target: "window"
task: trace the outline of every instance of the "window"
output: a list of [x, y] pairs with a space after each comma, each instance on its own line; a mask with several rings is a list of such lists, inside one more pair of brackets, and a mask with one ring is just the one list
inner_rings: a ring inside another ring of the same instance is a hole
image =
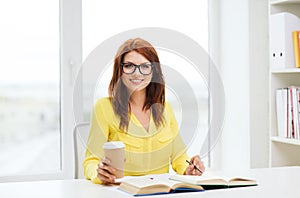
[[[31, 0], [27, 1], [17, 0], [0, 2], [0, 23], [1, 27], [0, 38], [1, 68], [0, 77], [0, 160], [1, 165], [0, 176], [0, 181], [8, 181], [67, 178], [71, 178], [73, 174], [72, 130], [73, 126], [72, 96], [73, 78], [71, 71], [76, 70], [81, 61], [81, 32], [77, 30], [81, 28], [81, 11], [77, 15], [78, 23], [72, 23], [73, 18], [68, 17], [75, 10], [81, 9], [81, 0], [49, 0], [45, 1]], [[76, 65], [69, 64], [72, 60]], [[74, 39], [70, 42], [69, 38]]]
[[10, 1], [2, 1], [0, 8], [0, 23], [1, 27], [0, 48], [1, 57], [0, 88], [0, 107], [1, 111], [0, 118], [0, 159], [1, 163], [0, 176], [8, 176], [22, 174], [36, 174], [59, 171], [61, 162], [60, 155], [60, 79], [59, 52], [59, 1], [46, 1], [30, 0], [28, 1], [16, 0]]

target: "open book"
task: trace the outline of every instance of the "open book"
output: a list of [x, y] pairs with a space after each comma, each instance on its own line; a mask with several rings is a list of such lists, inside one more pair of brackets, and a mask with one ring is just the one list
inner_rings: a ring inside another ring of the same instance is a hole
[[203, 174], [202, 176], [182, 175], [170, 175], [171, 180], [183, 182], [195, 185], [200, 185], [206, 190], [211, 189], [226, 188], [235, 187], [252, 186], [256, 186], [257, 182], [254, 180], [249, 178], [241, 177], [231, 177], [219, 176], [207, 175]]
[[185, 192], [190, 192], [203, 191], [204, 189], [200, 186], [178, 181], [172, 180], [169, 179], [169, 175], [151, 175], [147, 176], [141, 176], [133, 178], [129, 178], [128, 180], [123, 180], [118, 188], [132, 195], [137, 196], [151, 195], [162, 194], [172, 193]]

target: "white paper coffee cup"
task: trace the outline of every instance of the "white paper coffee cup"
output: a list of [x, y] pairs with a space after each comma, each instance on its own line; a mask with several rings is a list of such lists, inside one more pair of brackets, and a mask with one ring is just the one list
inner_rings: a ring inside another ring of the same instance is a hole
[[103, 147], [105, 155], [105, 159], [106, 158], [111, 161], [110, 165], [116, 169], [116, 173], [115, 176], [118, 178], [120, 178], [124, 176], [124, 171], [125, 155], [124, 153], [125, 145], [123, 142], [119, 141], [110, 141], [112, 142], [108, 142], [104, 143]]

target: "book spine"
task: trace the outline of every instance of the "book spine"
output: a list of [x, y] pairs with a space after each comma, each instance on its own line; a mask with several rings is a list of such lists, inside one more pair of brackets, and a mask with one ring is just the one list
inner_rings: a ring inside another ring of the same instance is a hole
[[290, 130], [290, 124], [289, 126], [290, 120], [290, 116], [288, 115], [290, 115], [289, 111], [290, 113], [289, 104], [289, 90], [290, 89], [286, 88], [284, 93], [285, 93], [286, 98], [285, 96], [286, 101], [285, 105], [286, 113], [286, 121], [285, 119], [286, 123], [286, 138], [289, 138]]
[[293, 91], [292, 91], [293, 89], [291, 85], [289, 88], [289, 94], [290, 98], [289, 103], [290, 103], [289, 107], [290, 111], [290, 118], [291, 128], [290, 133], [291, 131], [289, 138], [295, 138], [295, 132], [294, 117], [294, 108], [293, 104], [294, 106], [293, 97]]
[[297, 87], [297, 102], [298, 116], [298, 122], [299, 136], [299, 140], [300, 138], [300, 87]]
[[297, 33], [298, 37], [298, 64], [295, 66], [298, 68], [300, 68], [300, 31], [297, 31], [298, 35]]
[[283, 93], [282, 95], [282, 89], [277, 89], [276, 92], [276, 99], [275, 97], [276, 102], [276, 106], [277, 122], [277, 133], [279, 137], [284, 137], [285, 133], [284, 134], [284, 129], [283, 126], [284, 128], [283, 122], [284, 122], [283, 118], [284, 120], [283, 112], [284, 114], [283, 107], [284, 107], [282, 97]]
[[293, 31], [292, 34], [292, 38], [293, 42], [294, 52], [295, 66], [298, 68], [300, 68], [300, 31]]
[[288, 133], [287, 122], [288, 115], [287, 114], [287, 89], [283, 88], [278, 88], [276, 91], [276, 105], [277, 123], [277, 134], [279, 137], [283, 137], [286, 138]]
[[293, 103], [293, 112], [294, 122], [293, 120], [294, 125], [295, 139], [299, 139], [299, 124], [298, 119], [299, 121], [298, 116], [298, 107], [297, 92], [297, 88], [299, 87], [294, 86], [292, 87]]
[[288, 113], [288, 131], [287, 138], [298, 139], [300, 139], [300, 96], [300, 87], [294, 86], [289, 86], [288, 89]]

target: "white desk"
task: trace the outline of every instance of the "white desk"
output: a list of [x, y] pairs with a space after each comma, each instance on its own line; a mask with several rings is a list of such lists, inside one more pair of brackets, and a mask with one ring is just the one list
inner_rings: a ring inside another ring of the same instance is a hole
[[[281, 168], [261, 169], [254, 169], [249, 171], [250, 175], [258, 181], [259, 185], [252, 187], [236, 188], [228, 189], [212, 190], [203, 192], [187, 193], [172, 194], [156, 196], [149, 196], [155, 198], [160, 197], [164, 198], [169, 197], [188, 197], [215, 198], [220, 197], [224, 198], [228, 197], [232, 198], [261, 198], [265, 198], [269, 197], [274, 198], [295, 198], [300, 198], [300, 167], [285, 167]], [[86, 180], [51, 180], [49, 181], [19, 182], [5, 183], [0, 183], [0, 197], [3, 198], [77, 198], [114, 198], [133, 197], [120, 191], [115, 188], [98, 185]]]

